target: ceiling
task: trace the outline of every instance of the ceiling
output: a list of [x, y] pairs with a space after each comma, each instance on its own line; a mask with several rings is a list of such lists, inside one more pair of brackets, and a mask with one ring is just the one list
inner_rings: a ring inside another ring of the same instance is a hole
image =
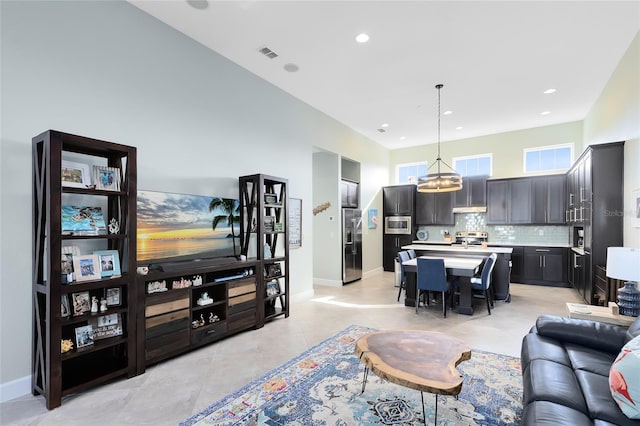
[[[640, 28], [640, 1], [312, 1], [128, 0], [132, 4], [290, 94], [386, 147], [393, 149], [437, 142], [438, 95], [435, 85], [442, 82], [441, 111], [453, 111], [441, 117], [441, 141], [446, 141], [581, 120], [586, 116]], [[355, 36], [363, 32], [371, 36], [367, 43], [356, 43]], [[266, 46], [279, 56], [271, 59], [258, 50]], [[556, 93], [544, 94], [546, 89], [556, 89]]]

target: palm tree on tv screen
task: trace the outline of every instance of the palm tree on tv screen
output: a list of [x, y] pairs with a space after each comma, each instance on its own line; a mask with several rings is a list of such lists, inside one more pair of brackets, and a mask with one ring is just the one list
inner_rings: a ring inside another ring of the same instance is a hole
[[234, 223], [239, 223], [240, 219], [238, 209], [239, 211], [239, 205], [234, 199], [226, 199], [215, 197], [210, 202], [209, 207], [209, 211], [215, 211], [215, 209], [219, 209], [223, 211], [225, 215], [217, 215], [212, 218], [212, 229], [215, 230], [218, 224], [224, 220], [231, 228], [231, 234], [233, 245], [234, 256], [237, 256], [235, 242], [236, 236], [235, 234]]

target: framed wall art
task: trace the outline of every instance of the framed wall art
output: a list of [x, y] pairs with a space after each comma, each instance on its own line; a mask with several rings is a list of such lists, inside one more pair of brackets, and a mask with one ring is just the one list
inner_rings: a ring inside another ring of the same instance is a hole
[[289, 198], [288, 203], [288, 210], [287, 212], [288, 216], [289, 238], [289, 248], [300, 248], [302, 245], [301, 233], [302, 227], [302, 199], [296, 198]]
[[100, 276], [103, 277], [120, 276], [121, 272], [119, 260], [119, 255], [117, 250], [103, 250], [99, 251], [94, 251], [93, 255], [96, 255], [98, 260], [98, 264], [100, 268]]
[[80, 188], [88, 188], [91, 184], [91, 178], [88, 165], [86, 164], [63, 160], [62, 159], [61, 174], [62, 186]]

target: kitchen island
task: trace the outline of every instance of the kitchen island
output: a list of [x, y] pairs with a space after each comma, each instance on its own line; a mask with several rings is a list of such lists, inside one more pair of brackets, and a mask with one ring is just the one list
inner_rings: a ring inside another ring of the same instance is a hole
[[[450, 245], [421, 243], [402, 246], [403, 251], [411, 249], [415, 250], [418, 256], [423, 255], [436, 256], [440, 255], [450, 257], [479, 257], [486, 259], [491, 253], [496, 253], [497, 257], [492, 276], [492, 285], [494, 292], [494, 299], [499, 301], [510, 302], [510, 295], [509, 291], [510, 279], [510, 270], [511, 254], [513, 250], [511, 247], [493, 247], [490, 245], [486, 247], [472, 245], [466, 248], [460, 245], [452, 244]], [[405, 306], [415, 306], [415, 287], [408, 285], [406, 291]]]

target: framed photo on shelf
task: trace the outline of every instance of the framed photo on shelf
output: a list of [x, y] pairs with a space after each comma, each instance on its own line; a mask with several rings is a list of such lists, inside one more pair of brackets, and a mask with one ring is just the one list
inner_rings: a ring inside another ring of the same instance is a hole
[[103, 214], [100, 207], [62, 205], [61, 209], [62, 235], [107, 235], [107, 229]]
[[280, 294], [280, 285], [278, 280], [276, 279], [277, 280], [272, 280], [266, 283], [266, 293], [267, 297], [275, 296], [276, 295]]
[[94, 335], [94, 340], [99, 340], [111, 337], [123, 335], [122, 322], [120, 313], [115, 313], [113, 314], [103, 315], [96, 318], [91, 318], [89, 321], [92, 326]]
[[265, 193], [264, 196], [264, 200], [266, 204], [279, 204], [277, 195], [273, 193]]
[[98, 264], [100, 268], [100, 276], [103, 277], [120, 276], [121, 272], [119, 260], [119, 254], [117, 250], [103, 250], [99, 251], [94, 251], [93, 255], [96, 255], [98, 260]]
[[274, 231], [277, 232], [284, 232], [284, 223], [280, 222], [276, 222], [275, 224], [274, 222]]
[[105, 297], [107, 304], [107, 306], [117, 306], [121, 305], [120, 287], [116, 287], [114, 288], [107, 288], [106, 291], [106, 297]]
[[73, 316], [79, 316], [85, 313], [90, 311], [90, 296], [88, 290], [83, 292], [79, 292], [71, 294], [73, 306]]
[[88, 346], [93, 345], [94, 341], [94, 336], [92, 324], [79, 327], [75, 328], [76, 344], [77, 349]]
[[64, 295], [61, 295], [61, 317], [68, 317], [72, 314], [71, 313], [68, 296], [66, 294], [62, 294]]
[[267, 232], [274, 232], [275, 216], [265, 216], [264, 219], [264, 231]]
[[97, 255], [93, 254], [89, 255], [73, 256], [73, 262], [76, 281], [81, 282], [81, 281], [98, 280], [101, 278], [101, 270]]
[[94, 165], [93, 168], [93, 178], [96, 185], [96, 189], [115, 191], [120, 191], [120, 169], [115, 167], [100, 166]]
[[89, 166], [86, 164], [63, 160], [61, 160], [61, 176], [62, 186], [65, 187], [86, 188], [91, 185], [91, 177], [89, 171]]

